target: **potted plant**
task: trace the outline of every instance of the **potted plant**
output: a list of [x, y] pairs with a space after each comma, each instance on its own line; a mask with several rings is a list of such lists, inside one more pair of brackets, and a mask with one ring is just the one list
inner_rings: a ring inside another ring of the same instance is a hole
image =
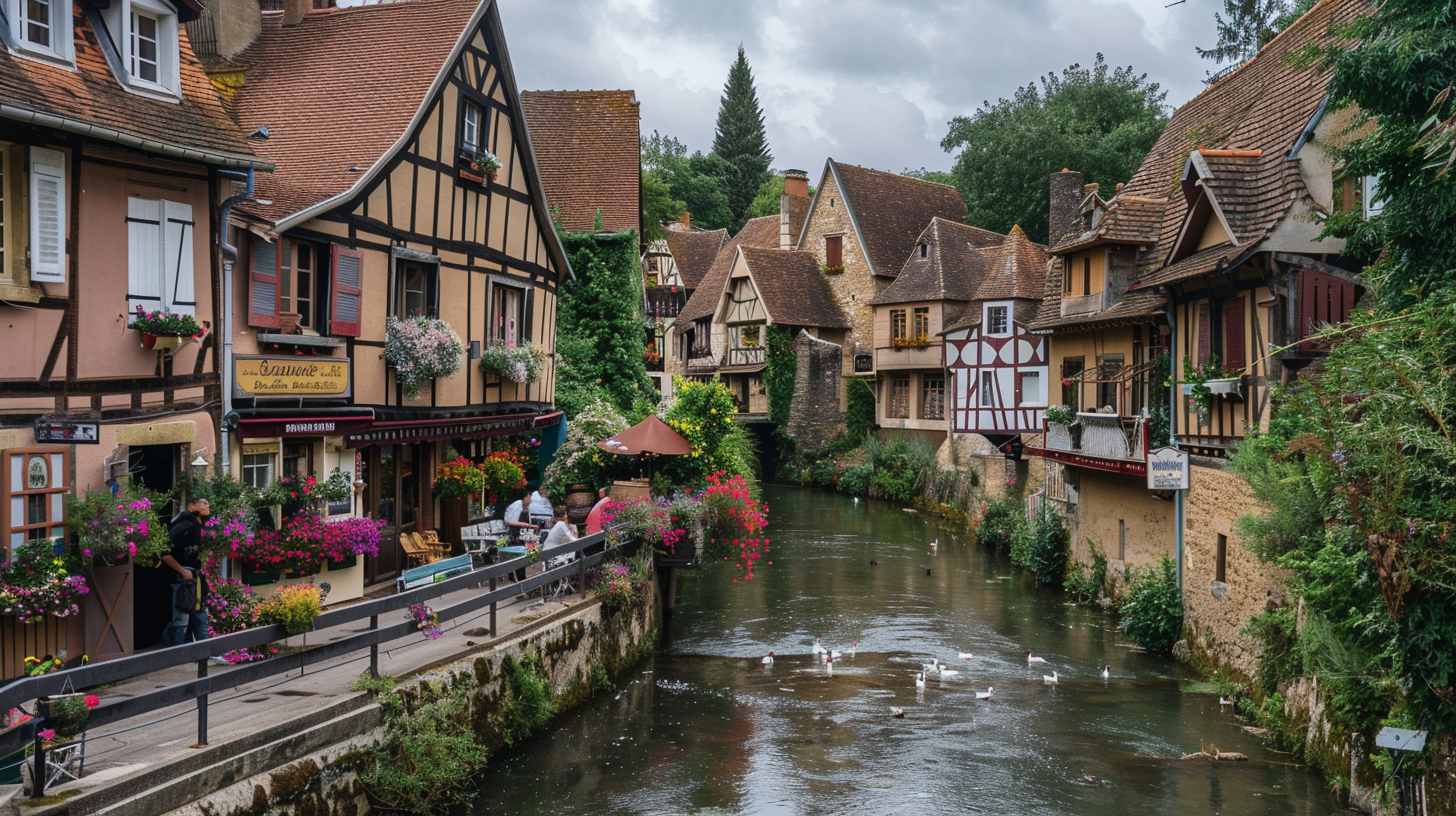
[[15, 617], [22, 623], [35, 622], [44, 617], [66, 618], [79, 614], [81, 602], [90, 590], [86, 580], [81, 574], [80, 560], [67, 554], [64, 543], [42, 540], [14, 546], [10, 551], [7, 561], [0, 562], [0, 615]]
[[202, 339], [208, 328], [201, 324], [191, 315], [178, 315], [167, 311], [147, 312], [139, 305], [135, 311], [136, 317], [127, 327], [142, 333], [142, 347], [148, 349], [174, 350], [187, 342]]
[[382, 357], [390, 367], [395, 369], [397, 380], [405, 397], [412, 399], [419, 396], [422, 385], [438, 378], [449, 378], [459, 371], [464, 349], [458, 337], [448, 323], [435, 318], [416, 316], [402, 319], [389, 316], [386, 323], [385, 347]]
[[1063, 450], [1075, 450], [1077, 446], [1076, 434], [1079, 429], [1075, 410], [1071, 406], [1063, 405], [1055, 405], [1047, 408], [1044, 414], [1047, 428], [1046, 435], [1046, 444], [1048, 448]]
[[37, 702], [39, 710], [43, 714], [47, 728], [37, 734], [46, 742], [68, 742], [82, 734], [85, 730], [91, 711], [99, 705], [99, 699], [96, 695], [73, 693], [54, 695], [40, 698]]
[[522, 468], [506, 452], [498, 452], [485, 459], [478, 467], [482, 477], [482, 491], [480, 495], [492, 504], [507, 500], [512, 494], [519, 495], [525, 486], [526, 482]]
[[503, 378], [522, 384], [535, 381], [539, 377], [541, 364], [540, 354], [527, 342], [517, 343], [494, 341], [482, 351], [479, 366], [482, 371], [494, 373]]
[[298, 635], [313, 629], [315, 619], [322, 613], [322, 587], [309, 583], [278, 587], [272, 595], [259, 606], [260, 617], [270, 623], [282, 626], [289, 635]]
[[109, 490], [89, 491], [81, 498], [67, 498], [67, 513], [81, 558], [98, 566], [119, 566], [134, 558], [142, 565], [153, 565], [170, 550], [166, 524], [159, 518], [146, 491], [130, 486], [114, 497]]
[[485, 180], [494, 181], [497, 173], [502, 166], [498, 158], [488, 151], [482, 151], [471, 156], [469, 160], [471, 169], [476, 175], [481, 177]]

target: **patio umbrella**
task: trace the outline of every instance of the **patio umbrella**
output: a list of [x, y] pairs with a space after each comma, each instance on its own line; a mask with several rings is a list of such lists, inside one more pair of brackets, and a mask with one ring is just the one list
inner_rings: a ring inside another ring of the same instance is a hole
[[692, 449], [691, 443], [655, 415], [649, 415], [645, 420], [597, 444], [599, 448], [612, 454], [633, 456], [648, 453], [663, 455], [681, 456], [690, 453]]

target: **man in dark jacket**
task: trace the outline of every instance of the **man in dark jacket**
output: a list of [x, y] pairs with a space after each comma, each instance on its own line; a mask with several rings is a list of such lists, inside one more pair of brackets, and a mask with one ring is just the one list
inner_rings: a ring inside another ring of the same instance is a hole
[[[203, 640], [209, 638], [209, 623], [205, 604], [205, 582], [198, 580], [202, 574], [201, 540], [204, 520], [210, 515], [210, 505], [206, 499], [194, 498], [188, 501], [186, 509], [173, 518], [169, 530], [172, 551], [162, 557], [162, 563], [177, 573], [171, 586], [172, 619], [162, 633], [163, 646], [176, 646], [189, 640]], [[179, 593], [187, 583], [196, 588], [195, 602], [178, 609]]]

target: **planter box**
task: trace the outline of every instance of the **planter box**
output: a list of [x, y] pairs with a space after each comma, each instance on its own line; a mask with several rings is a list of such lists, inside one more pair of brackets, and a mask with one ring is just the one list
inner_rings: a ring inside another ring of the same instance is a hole
[[248, 586], [257, 587], [275, 583], [280, 579], [278, 573], [243, 571], [243, 583]]
[[654, 564], [659, 567], [684, 567], [693, 565], [696, 560], [696, 552], [692, 547], [685, 550], [670, 554], [659, 551], [654, 551]]
[[328, 569], [331, 573], [351, 568], [357, 565], [358, 561], [358, 556], [350, 556], [346, 558], [328, 562]]
[[1244, 402], [1244, 395], [1242, 378], [1235, 378], [1209, 380], [1204, 383], [1211, 393], [1231, 402]]

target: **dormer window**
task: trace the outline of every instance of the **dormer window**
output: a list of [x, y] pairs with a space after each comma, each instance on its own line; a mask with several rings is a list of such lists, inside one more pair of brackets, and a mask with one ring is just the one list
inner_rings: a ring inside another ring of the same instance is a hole
[[928, 242], [922, 242], [918, 244], [919, 258], [927, 258], [929, 253]]
[[10, 24], [12, 36], [21, 49], [34, 54], [62, 59], [69, 62], [72, 57], [72, 33], [71, 6], [69, 0], [5, 0], [2, 7]]
[[172, 98], [180, 94], [179, 65], [178, 19], [175, 10], [160, 0], [115, 0], [101, 12], [108, 28], [113, 33], [128, 89], [146, 94], [164, 94]]

